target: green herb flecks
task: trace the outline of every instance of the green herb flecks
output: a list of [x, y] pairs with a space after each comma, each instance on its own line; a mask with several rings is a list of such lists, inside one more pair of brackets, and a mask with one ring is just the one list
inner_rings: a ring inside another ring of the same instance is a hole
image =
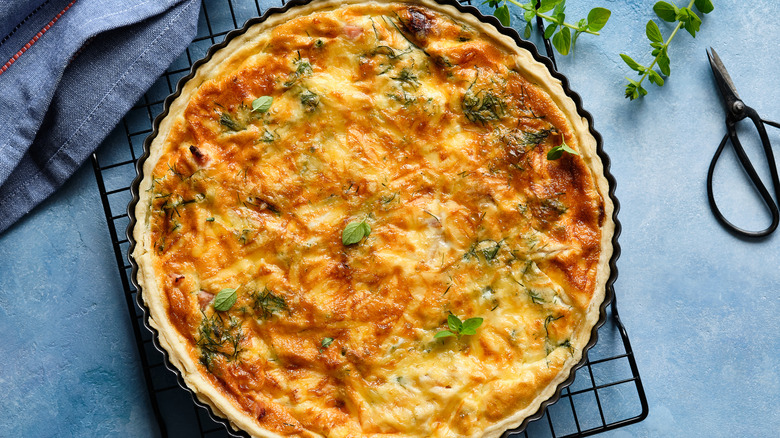
[[564, 152], [575, 155], [579, 155], [579, 153], [566, 144], [564, 140], [562, 140], [561, 144], [550, 149], [547, 154], [547, 160], [556, 160], [562, 157]]
[[[665, 42], [663, 36], [657, 24], [650, 19], [645, 28], [645, 33], [652, 49], [651, 54], [654, 58], [649, 66], [642, 65], [626, 54], [622, 53], [620, 55], [624, 62], [641, 77], [638, 81], [625, 77], [629, 82], [625, 90], [625, 97], [631, 100], [647, 95], [647, 90], [642, 86], [642, 82], [646, 79], [660, 87], [664, 85], [665, 81], [663, 77], [668, 77], [670, 73], [670, 60], [668, 54], [668, 47], [680, 28], [685, 28], [694, 38], [699, 30], [702, 22], [700, 17], [691, 9], [695, 6], [702, 14], [707, 14], [713, 10], [714, 6], [711, 0], [691, 0], [687, 7], [679, 8], [675, 5], [662, 1], [655, 3], [653, 10], [660, 19], [667, 22], [677, 22], [677, 24]], [[658, 72], [653, 68], [658, 65]]]
[[411, 70], [407, 68], [403, 68], [397, 76], [390, 78], [397, 81], [403, 84], [406, 84], [410, 86], [415, 90], [421, 85], [417, 77]]
[[215, 359], [219, 357], [224, 357], [227, 361], [232, 361], [236, 360], [242, 350], [241, 343], [245, 337], [242, 330], [241, 321], [234, 317], [225, 318], [221, 313], [215, 313], [209, 317], [204, 314], [198, 332], [198, 336], [196, 343], [201, 352], [200, 361], [210, 372], [213, 368]]
[[284, 88], [289, 88], [298, 82], [301, 78], [313, 75], [313, 69], [308, 59], [304, 58], [300, 58], [300, 53], [299, 56], [294, 62], [296, 67], [295, 71], [291, 72], [288, 77], [287, 81], [283, 83]]
[[552, 317], [554, 316], [551, 315], [547, 316], [544, 322], [545, 336], [549, 338], [549, 324], [562, 318], [564, 316], [563, 315], [556, 317]]
[[462, 106], [463, 112], [469, 121], [476, 123], [477, 122], [484, 124], [490, 121], [499, 120], [506, 115], [506, 106], [505, 102], [490, 90], [480, 90], [474, 93], [470, 87], [463, 96], [462, 101]]
[[515, 0], [486, 0], [482, 3], [494, 9], [493, 15], [505, 26], [511, 26], [511, 15], [507, 3], [511, 3], [519, 7], [524, 11], [523, 18], [526, 23], [524, 31], [524, 38], [530, 38], [534, 20], [537, 16], [550, 23], [545, 27], [544, 34], [545, 38], [552, 38], [553, 45], [559, 53], [565, 56], [573, 50], [579, 36], [583, 33], [598, 35], [600, 30], [605, 26], [611, 15], [611, 11], [605, 8], [597, 7], [590, 10], [587, 17], [579, 20], [574, 24], [566, 22], [565, 7], [566, 0], [542, 0], [537, 10], [537, 0], [531, 0], [525, 4]]
[[501, 242], [488, 241], [484, 241], [479, 243], [482, 245], [480, 250], [482, 253], [486, 261], [491, 261], [495, 259], [499, 251], [501, 244]]
[[273, 133], [271, 133], [268, 129], [264, 129], [264, 131], [261, 137], [260, 136], [260, 141], [267, 143], [271, 143], [275, 141], [277, 139], [276, 138]]
[[300, 94], [300, 101], [306, 112], [312, 112], [316, 110], [320, 103], [320, 96], [310, 90], [306, 90]]
[[557, 131], [553, 128], [549, 129], [545, 129], [537, 131], [533, 131], [523, 132], [522, 140], [524, 144], [530, 146], [534, 147], [539, 145], [547, 139], [552, 132]]
[[482, 289], [481, 298], [487, 302], [491, 306], [490, 311], [494, 311], [500, 304], [498, 299], [494, 290], [491, 286], [487, 286]]
[[329, 337], [322, 338], [320, 352], [325, 349], [326, 349], [333, 343], [334, 339]]
[[284, 297], [275, 294], [266, 287], [263, 291], [253, 293], [251, 297], [253, 301], [253, 308], [259, 317], [263, 319], [270, 319], [274, 314], [278, 314], [282, 312], [289, 312], [289, 309], [284, 298]]
[[454, 314], [450, 313], [447, 318], [449, 330], [444, 330], [437, 332], [434, 336], [436, 339], [455, 336], [459, 339], [465, 335], [475, 335], [477, 329], [483, 324], [483, 318], [479, 317], [475, 317], [469, 318], [463, 321]]
[[353, 245], [359, 242], [369, 235], [371, 231], [370, 225], [364, 220], [359, 222], [357, 221], [352, 222], [347, 225], [342, 232], [342, 244], [345, 246]]
[[240, 123], [227, 113], [224, 112], [220, 114], [220, 124], [225, 127], [232, 131], [237, 132], [246, 129], [246, 127], [244, 124]]
[[390, 60], [395, 60], [402, 57], [407, 54], [411, 53], [414, 49], [410, 46], [403, 50], [398, 49], [385, 45], [380, 45], [373, 49], [370, 53], [371, 56], [380, 55], [386, 56]]
[[526, 291], [532, 302], [532, 303], [537, 304], [541, 304], [545, 303], [545, 301], [539, 292], [526, 288]]
[[[408, 37], [404, 31], [402, 31], [400, 27], [390, 18], [383, 16], [384, 21], [397, 30], [398, 32], [410, 45], [419, 50], [427, 56], [430, 57], [430, 54], [424, 49], [417, 44]], [[397, 14], [396, 13], [396, 17], [401, 21]], [[402, 24], [403, 26], [403, 21]]]
[[180, 194], [157, 194], [154, 199], [165, 199], [165, 202], [160, 206], [158, 211], [163, 212], [168, 218], [181, 217], [180, 208], [189, 204], [200, 202], [205, 198], [205, 194], [198, 194], [192, 199], [184, 199]]
[[237, 299], [237, 289], [233, 288], [225, 288], [220, 291], [215, 297], [213, 302], [213, 306], [215, 310], [224, 312], [229, 310], [235, 303]]
[[495, 260], [498, 256], [501, 245], [501, 241], [497, 241], [490, 239], [485, 239], [474, 243], [464, 255], [463, 258], [467, 260], [474, 258], [479, 259], [480, 254], [485, 262], [489, 263]]

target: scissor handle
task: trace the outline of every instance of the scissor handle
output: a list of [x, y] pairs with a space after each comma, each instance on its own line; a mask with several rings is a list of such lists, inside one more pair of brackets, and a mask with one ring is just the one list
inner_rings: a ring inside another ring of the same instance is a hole
[[[758, 131], [769, 168], [773, 185], [776, 195], [780, 197], [780, 179], [774, 157], [764, 123], [780, 128], [777, 123], [762, 120], [753, 108], [745, 106], [741, 117], [737, 118], [730, 115], [726, 118], [727, 132], [715, 153], [709, 167], [707, 179], [707, 185], [709, 204], [717, 220], [730, 231], [740, 236], [754, 238], [764, 237], [774, 232], [780, 222], [780, 212], [776, 203], [755, 170], [738, 138], [736, 130], [736, 123], [743, 118], [750, 118]], [[772, 217], [771, 223], [767, 228], [757, 231], [750, 231], [739, 227], [727, 220], [717, 206], [713, 193], [713, 176], [715, 166], [729, 138], [734, 148], [738, 159], [769, 210]]]

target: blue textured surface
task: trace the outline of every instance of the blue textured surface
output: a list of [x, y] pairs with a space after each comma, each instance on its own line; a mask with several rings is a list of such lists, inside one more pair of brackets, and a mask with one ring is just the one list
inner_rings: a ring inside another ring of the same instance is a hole
[[[780, 29], [773, 17], [780, 16], [780, 4], [772, 0], [754, 0], [748, 10], [737, 0], [716, 2], [716, 10], [705, 18], [698, 38], [680, 32], [671, 47], [672, 73], [663, 89], [650, 85], [650, 94], [643, 101], [629, 102], [622, 97], [624, 78], [629, 72], [617, 55], [624, 51], [644, 63], [649, 56], [643, 26], [651, 16], [652, 1], [570, 0], [569, 16], [581, 18], [589, 8], [601, 4], [614, 12], [601, 37], [582, 36], [574, 58], [559, 58], [559, 66], [594, 117], [617, 179], [623, 229], [616, 287], [622, 317], [627, 326], [650, 404], [650, 416], [643, 422], [599, 436], [610, 437], [708, 437], [777, 436], [780, 421], [780, 234], [759, 242], [744, 242], [723, 231], [710, 213], [706, 198], [705, 177], [709, 160], [724, 132], [723, 115], [704, 50], [715, 46], [731, 74], [744, 100], [767, 118], [780, 120], [780, 90], [776, 79], [780, 48], [775, 39]], [[0, 436], [154, 436], [156, 427], [148, 402], [98, 192], [90, 167], [83, 167], [59, 192], [0, 237], [0, 368]], [[743, 225], [759, 227], [769, 220], [729, 150], [718, 167], [715, 190], [728, 216]], [[770, 132], [778, 153], [780, 132]], [[130, 183], [117, 175], [119, 185]], [[750, 151], [758, 158], [755, 142]]]

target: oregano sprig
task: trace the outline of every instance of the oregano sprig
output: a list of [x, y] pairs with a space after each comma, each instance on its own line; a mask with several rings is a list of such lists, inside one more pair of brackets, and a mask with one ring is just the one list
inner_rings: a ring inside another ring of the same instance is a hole
[[524, 10], [523, 18], [526, 23], [524, 31], [524, 38], [528, 39], [531, 35], [534, 18], [539, 17], [550, 23], [544, 29], [544, 37], [548, 39], [552, 38], [552, 44], [559, 53], [564, 56], [572, 51], [580, 34], [585, 33], [599, 36], [599, 31], [605, 26], [611, 15], [611, 11], [605, 8], [597, 7], [592, 9], [586, 18], [579, 19], [576, 24], [569, 23], [565, 21], [566, 0], [541, 0], [539, 7], [536, 7], [537, 0], [531, 0], [527, 3], [521, 3], [516, 0], [486, 0], [482, 3], [494, 9], [493, 15], [505, 26], [511, 26], [511, 15], [507, 3], [512, 3]]
[[[678, 22], [665, 42], [659, 27], [653, 20], [649, 20], [646, 26], [646, 35], [651, 44], [653, 60], [648, 67], [637, 62], [628, 55], [623, 53], [619, 54], [625, 63], [642, 77], [637, 81], [627, 77], [628, 83], [625, 92], [625, 97], [632, 100], [647, 94], [647, 90], [642, 86], [642, 82], [646, 79], [660, 87], [664, 85], [664, 77], [670, 76], [670, 60], [668, 54], [668, 46], [679, 30], [683, 28], [689, 32], [693, 38], [699, 30], [702, 22], [700, 18], [693, 9], [694, 5], [698, 11], [704, 14], [711, 12], [714, 8], [711, 0], [690, 0], [688, 6], [682, 8], [664, 1], [659, 1], [652, 7], [659, 19], [668, 22]], [[658, 65], [658, 72], [653, 68]]]
[[434, 336], [435, 339], [447, 337], [456, 336], [459, 340], [462, 335], [475, 335], [477, 329], [483, 324], [483, 318], [477, 317], [469, 318], [463, 321], [454, 314], [450, 313], [447, 319], [449, 330], [444, 330], [437, 332]]

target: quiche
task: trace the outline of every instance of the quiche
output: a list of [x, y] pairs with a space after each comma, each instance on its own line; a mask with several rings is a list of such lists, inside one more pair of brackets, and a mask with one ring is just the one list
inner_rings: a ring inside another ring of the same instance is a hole
[[257, 437], [496, 437], [538, 411], [581, 360], [604, 301], [614, 229], [613, 206], [593, 135], [559, 80], [514, 41], [472, 15], [429, 1], [318, 1], [275, 14], [245, 29], [194, 71], [160, 121], [143, 162], [134, 211], [132, 259], [138, 264], [137, 280], [160, 344], [193, 392], [234, 427]]

